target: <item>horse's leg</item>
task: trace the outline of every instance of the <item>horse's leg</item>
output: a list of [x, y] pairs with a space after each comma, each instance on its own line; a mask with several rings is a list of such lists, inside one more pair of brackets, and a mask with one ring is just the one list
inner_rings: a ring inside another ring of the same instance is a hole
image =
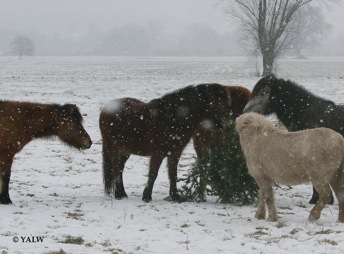
[[317, 191], [319, 195], [319, 199], [318, 201], [313, 208], [310, 213], [309, 218], [310, 221], [318, 220], [320, 218], [321, 212], [330, 199], [331, 195], [331, 190], [328, 183], [319, 183], [313, 182], [313, 185], [314, 187]]
[[275, 204], [274, 197], [274, 193], [272, 187], [272, 183], [268, 186], [267, 187], [265, 201], [267, 205], [268, 209], [268, 220], [271, 221], [277, 221], [277, 210]]
[[115, 198], [117, 199], [121, 199], [126, 198], [128, 197], [125, 191], [124, 185], [123, 182], [123, 173], [126, 161], [128, 160], [129, 156], [130, 155], [120, 154], [120, 152], [117, 156], [116, 161], [114, 161], [114, 169], [115, 189]]
[[198, 164], [200, 175], [199, 189], [198, 191], [200, 196], [203, 196], [205, 194], [207, 182], [207, 172], [204, 163], [202, 163], [199, 161], [198, 160]]
[[[313, 186], [313, 192], [311, 200], [310, 199], [309, 204], [316, 204], [319, 199], [319, 195], [315, 188]], [[329, 205], [333, 205], [334, 201], [334, 198], [331, 191], [331, 197], [328, 203]]]
[[255, 218], [260, 219], [264, 219], [266, 215], [265, 201], [264, 198], [265, 194], [264, 193], [264, 189], [259, 186], [258, 206], [255, 216]]
[[332, 188], [335, 193], [339, 203], [339, 207], [338, 222], [344, 223], [344, 180], [343, 176], [344, 177], [343, 173], [342, 168], [339, 168], [334, 176], [330, 182]]
[[151, 156], [149, 170], [148, 180], [145, 188], [143, 193], [142, 200], [145, 202], [150, 202], [152, 199], [152, 192], [155, 180], [156, 180], [160, 166], [164, 157], [163, 155], [157, 154]]
[[11, 173], [11, 168], [13, 160], [13, 157], [9, 156], [8, 158], [6, 155], [6, 158], [0, 158], [0, 204], [11, 204], [12, 202], [9, 195], [9, 185]]
[[267, 205], [268, 209], [268, 220], [271, 221], [276, 221], [277, 219], [277, 210], [275, 206], [274, 199], [274, 195], [272, 187], [272, 181], [268, 178], [264, 176], [260, 175], [258, 176], [254, 176], [255, 179], [259, 187], [259, 202], [257, 211], [255, 215], [256, 218], [260, 219], [264, 219], [266, 214], [265, 204]]
[[[204, 194], [205, 194], [207, 182], [207, 173], [206, 168], [205, 157], [204, 157], [206, 153], [204, 153], [200, 150], [203, 150], [199, 148], [197, 154], [197, 166], [199, 170], [199, 178], [200, 176], [199, 185], [198, 194], [200, 198], [200, 199], [205, 200]], [[196, 148], [195, 150], [197, 151]]]
[[197, 157], [196, 164], [197, 162], [197, 167], [199, 170], [200, 177], [198, 193], [201, 197], [205, 193], [206, 187], [206, 172], [205, 167], [203, 161], [204, 163], [205, 158], [203, 157], [204, 155], [202, 145], [202, 137], [198, 136], [202, 134], [198, 133], [196, 133], [193, 137], [193, 143], [194, 147]]
[[182, 151], [175, 151], [169, 156], [168, 157], [168, 171], [170, 183], [170, 189], [169, 193], [173, 201], [179, 201], [180, 199], [180, 195], [178, 194], [177, 185], [177, 168], [178, 164]]

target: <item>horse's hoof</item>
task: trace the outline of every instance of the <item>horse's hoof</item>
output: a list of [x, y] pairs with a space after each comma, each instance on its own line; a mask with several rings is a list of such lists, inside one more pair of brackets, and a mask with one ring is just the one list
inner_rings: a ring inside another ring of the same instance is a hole
[[125, 198], [129, 198], [128, 197], [127, 195], [123, 196], [116, 196], [115, 194], [115, 199], [117, 200], [121, 200]]
[[271, 222], [273, 222], [277, 221], [277, 217], [268, 217], [268, 219], [267, 220]]
[[174, 193], [170, 193], [170, 194], [172, 201], [176, 202], [180, 202], [181, 200], [181, 196], [176, 192], [172, 192]]
[[261, 220], [265, 219], [265, 215], [257, 214], [256, 213], [255, 218], [258, 218], [256, 219]]
[[8, 205], [12, 204], [12, 202], [10, 198], [8, 197], [2, 197], [4, 198], [0, 198], [0, 204]]
[[148, 203], [152, 201], [152, 199], [148, 199], [142, 198], [143, 202]]
[[144, 189], [144, 190], [143, 194], [142, 199], [145, 203], [149, 203], [152, 199], [151, 191], [147, 190], [149, 189]]
[[311, 221], [315, 221], [319, 219], [321, 217], [319, 216], [309, 215], [308, 220]]
[[127, 194], [124, 192], [119, 191], [115, 191], [115, 199], [120, 200], [126, 198], [128, 198]]

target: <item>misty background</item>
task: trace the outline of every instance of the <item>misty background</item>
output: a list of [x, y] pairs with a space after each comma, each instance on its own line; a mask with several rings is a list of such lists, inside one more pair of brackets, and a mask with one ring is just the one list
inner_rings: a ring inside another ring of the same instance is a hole
[[[216, 4], [217, 0], [69, 0], [0, 0], [0, 56], [11, 55], [11, 43], [17, 36], [26, 36], [33, 41], [35, 48], [35, 55], [44, 56], [242, 56], [246, 53], [240, 46], [240, 39], [238, 26], [225, 11], [225, 6]], [[322, 13], [329, 28], [321, 40], [305, 49], [305, 56], [344, 56], [344, 0], [340, 3], [329, 10], [325, 8]]]

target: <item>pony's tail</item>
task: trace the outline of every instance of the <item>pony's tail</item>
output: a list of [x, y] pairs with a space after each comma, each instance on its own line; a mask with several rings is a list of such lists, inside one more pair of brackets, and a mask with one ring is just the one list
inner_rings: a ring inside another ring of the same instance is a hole
[[103, 159], [103, 176], [104, 190], [107, 195], [111, 195], [113, 193], [114, 189], [114, 175], [111, 161], [109, 157], [108, 152], [103, 143], [102, 153]]

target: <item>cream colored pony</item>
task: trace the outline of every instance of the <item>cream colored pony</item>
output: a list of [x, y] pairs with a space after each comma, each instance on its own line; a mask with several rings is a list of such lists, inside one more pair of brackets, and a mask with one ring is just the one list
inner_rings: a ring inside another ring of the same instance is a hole
[[277, 211], [275, 206], [272, 185], [275, 182], [287, 185], [296, 185], [311, 182], [315, 188], [319, 193], [319, 200], [310, 212], [309, 219], [311, 221], [319, 219], [322, 210], [329, 200], [331, 193], [329, 185], [331, 186], [336, 195], [339, 202], [339, 210], [338, 221], [344, 223], [344, 180], [343, 176], [344, 164], [344, 137], [331, 129], [323, 128], [319, 128], [293, 132], [287, 132], [276, 127], [263, 116], [256, 113], [246, 113], [236, 119], [236, 129], [240, 136], [240, 143], [244, 153], [249, 171], [259, 186], [259, 204], [255, 217], [259, 219], [265, 218], [266, 213], [265, 206], [265, 202], [268, 208], [268, 220], [273, 221], [277, 221]]

